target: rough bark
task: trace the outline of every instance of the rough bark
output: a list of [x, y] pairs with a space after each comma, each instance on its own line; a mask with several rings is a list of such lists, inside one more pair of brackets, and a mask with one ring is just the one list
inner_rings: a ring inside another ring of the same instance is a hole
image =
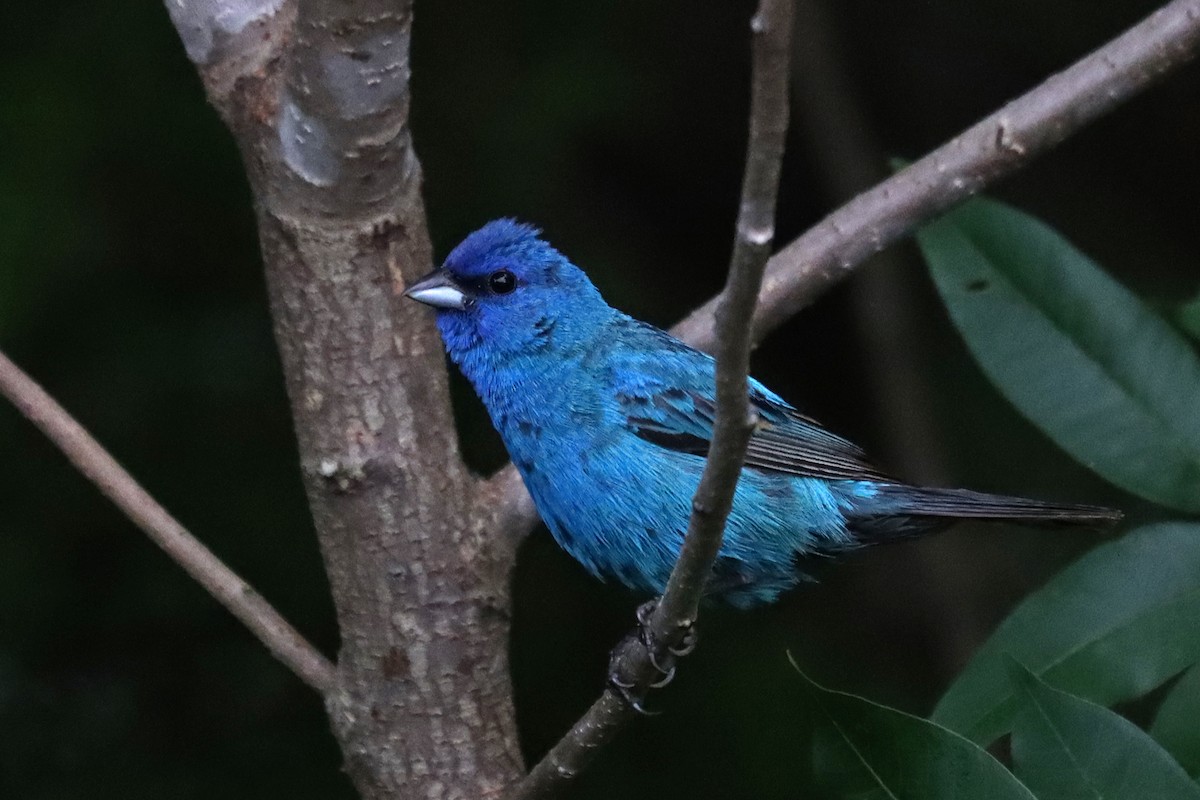
[[328, 711], [347, 759], [347, 768], [365, 797], [423, 796], [489, 796], [520, 774], [507, 663], [508, 607], [505, 562], [489, 570], [486, 531], [473, 521], [471, 480], [458, 463], [440, 346], [425, 320], [411, 319], [413, 310], [394, 308], [392, 269], [408, 279], [428, 267], [428, 242], [413, 216], [421, 212], [414, 191], [380, 218], [318, 222], [264, 207], [260, 223], [278, 341], [286, 370], [307, 489], [337, 610], [341, 637], [337, 687], [327, 698]]
[[507, 659], [510, 551], [490, 531], [494, 519], [459, 457], [442, 347], [430, 314], [399, 297], [404, 287], [432, 265], [419, 172], [408, 126], [408, 49], [411, 27], [411, 3], [302, 1], [295, 5], [233, 3], [244, 13], [258, 16], [236, 29], [210, 14], [206, 48], [189, 46], [214, 101], [239, 143], [254, 193], [273, 318], [295, 422], [304, 479], [337, 612], [341, 641], [335, 686], [325, 700], [350, 776], [364, 797], [492, 797], [521, 775]]

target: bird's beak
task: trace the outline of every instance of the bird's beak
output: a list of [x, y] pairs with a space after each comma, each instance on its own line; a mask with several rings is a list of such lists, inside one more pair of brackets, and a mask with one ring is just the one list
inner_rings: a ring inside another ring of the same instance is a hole
[[419, 280], [404, 292], [404, 296], [433, 307], [441, 309], [464, 309], [467, 304], [467, 296], [463, 289], [454, 281], [449, 271], [444, 268], [439, 268]]

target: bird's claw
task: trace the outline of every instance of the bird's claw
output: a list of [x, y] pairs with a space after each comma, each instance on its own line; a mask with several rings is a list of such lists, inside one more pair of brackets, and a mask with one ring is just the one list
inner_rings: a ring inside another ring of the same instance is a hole
[[[688, 655], [695, 649], [697, 637], [690, 624], [683, 628], [680, 644], [673, 646], [661, 646], [651, 631], [650, 622], [658, 601], [651, 600], [639, 606], [636, 612], [638, 626], [637, 639], [644, 648], [651, 666], [660, 674], [660, 678], [648, 684], [646, 688], [651, 689], [663, 688], [672, 682], [676, 674], [674, 659]], [[608, 687], [631, 708], [641, 715], [651, 716], [660, 713], [648, 710], [642, 704], [642, 698], [634, 697], [633, 690], [637, 687], [634, 682], [623, 680], [618, 673], [617, 653], [621, 652], [620, 646], [615, 652], [608, 676]], [[668, 657], [664, 665], [664, 656]]]
[[607, 688], [626, 705], [641, 716], [657, 716], [660, 712], [648, 710], [643, 704], [644, 697], [636, 696], [635, 691], [638, 687], [636, 681], [623, 679], [621, 673], [622, 659], [634, 638], [634, 634], [629, 634], [613, 651], [610, 658], [607, 680]]
[[[652, 647], [644, 641], [642, 642], [646, 647], [646, 652], [651, 665], [656, 671], [665, 676], [669, 675], [661, 685], [665, 685], [670, 682], [671, 678], [675, 670], [674, 664], [665, 667], [660, 664], [658, 656], [656, 652], [657, 648]], [[660, 684], [651, 684], [657, 689]]]
[[658, 661], [658, 654], [664, 650], [671, 655], [678, 658], [686, 656], [694, 651], [698, 640], [693, 624], [689, 622], [685, 623], [681, 626], [681, 638], [679, 644], [674, 646], [660, 646], [650, 627], [651, 617], [657, 605], [657, 600], [649, 600], [639, 606], [635, 613], [639, 626], [639, 639], [648, 652], [651, 663], [658, 672], [662, 673], [673, 672], [674, 668], [664, 669]]
[[[642, 705], [642, 698], [635, 697], [631, 690], [635, 688], [635, 683], [622, 681], [614, 669], [608, 676], [608, 688], [612, 691], [629, 707], [637, 713], [643, 716], [657, 716], [663, 712], [649, 710]], [[656, 688], [658, 684], [651, 684], [651, 688]]]
[[667, 648], [670, 653], [676, 657], [683, 657], [689, 655], [695, 650], [698, 640], [694, 627], [689, 623], [684, 630], [680, 643], [676, 646]]
[[655, 669], [662, 673], [663, 677], [657, 681], [650, 683], [648, 688], [655, 689], [664, 688], [672, 682], [676, 673], [676, 665], [671, 665], [667, 670], [663, 670], [652, 658], [651, 662]]
[[647, 636], [649, 631], [650, 619], [657, 606], [657, 600], [651, 599], [639, 605], [635, 612], [635, 616], [639, 625], [639, 628], [643, 636]]

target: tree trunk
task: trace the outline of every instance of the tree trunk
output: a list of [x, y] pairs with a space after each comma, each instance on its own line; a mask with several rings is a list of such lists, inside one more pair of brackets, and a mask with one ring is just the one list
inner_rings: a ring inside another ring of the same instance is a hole
[[[459, 457], [443, 351], [431, 314], [399, 296], [407, 284], [430, 269], [432, 261], [421, 192], [421, 173], [407, 124], [410, 3], [216, 0], [216, 8], [172, 12], [212, 99], [238, 141], [254, 193], [272, 313], [297, 432], [304, 479], [335, 604], [341, 637], [337, 683], [325, 701], [351, 777], [364, 798], [494, 797], [521, 776], [508, 666], [510, 541], [494, 531], [497, 520]], [[232, 32], [228, 14], [235, 7], [253, 18]]]

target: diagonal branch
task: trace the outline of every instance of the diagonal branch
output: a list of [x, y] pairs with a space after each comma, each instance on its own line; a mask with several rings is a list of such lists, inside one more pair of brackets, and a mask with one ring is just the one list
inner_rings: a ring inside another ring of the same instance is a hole
[[325, 695], [334, 685], [335, 667], [250, 586], [193, 536], [142, 488], [91, 435], [39, 386], [4, 355], [0, 353], [0, 393], [6, 397], [65, 454], [72, 464], [191, 576], [236, 617], [282, 662], [307, 684]]
[[[646, 625], [656, 653], [632, 636], [618, 650], [610, 667], [619, 683], [633, 687], [628, 694], [639, 701], [658, 674], [652, 660], [662, 663], [695, 621], [701, 597], [721, 545], [726, 521], [755, 421], [749, 405], [747, 381], [751, 343], [751, 320], [774, 235], [775, 206], [788, 120], [788, 66], [791, 47], [793, 0], [762, 0], [750, 26], [754, 34], [750, 129], [739, 216], [727, 282], [717, 311], [716, 382], [717, 408], [711, 447], [696, 494], [684, 544], [665, 591]], [[606, 742], [637, 714], [631, 702], [608, 689], [517, 788], [514, 798], [546, 797], [558, 790], [583, 769]]]
[[[1200, 48], [1200, 0], [1174, 0], [1124, 33], [963, 132], [907, 168], [848, 202], [774, 256], [767, 266], [753, 323], [752, 342], [757, 342], [871, 257], [957, 204], [1020, 169], [1090, 123], [1144, 91], [1194, 58]], [[524, 537], [538, 519], [524, 489], [511, 464], [491, 479], [489, 490], [496, 493], [512, 538]], [[715, 328], [719, 295], [698, 307], [670, 332], [697, 348], [711, 351], [717, 339]]]
[[[1034, 160], [1076, 132], [1154, 84], [1195, 57], [1200, 44], [1200, 0], [1175, 0], [1094, 52], [971, 127], [920, 160], [843, 206], [777, 254], [765, 274], [754, 330], [755, 342], [813, 300], [817, 295], [845, 277], [870, 256], [911, 233], [916, 228]], [[713, 298], [676, 325], [672, 332], [699, 347], [710, 348], [714, 340], [713, 316], [718, 299]]]

